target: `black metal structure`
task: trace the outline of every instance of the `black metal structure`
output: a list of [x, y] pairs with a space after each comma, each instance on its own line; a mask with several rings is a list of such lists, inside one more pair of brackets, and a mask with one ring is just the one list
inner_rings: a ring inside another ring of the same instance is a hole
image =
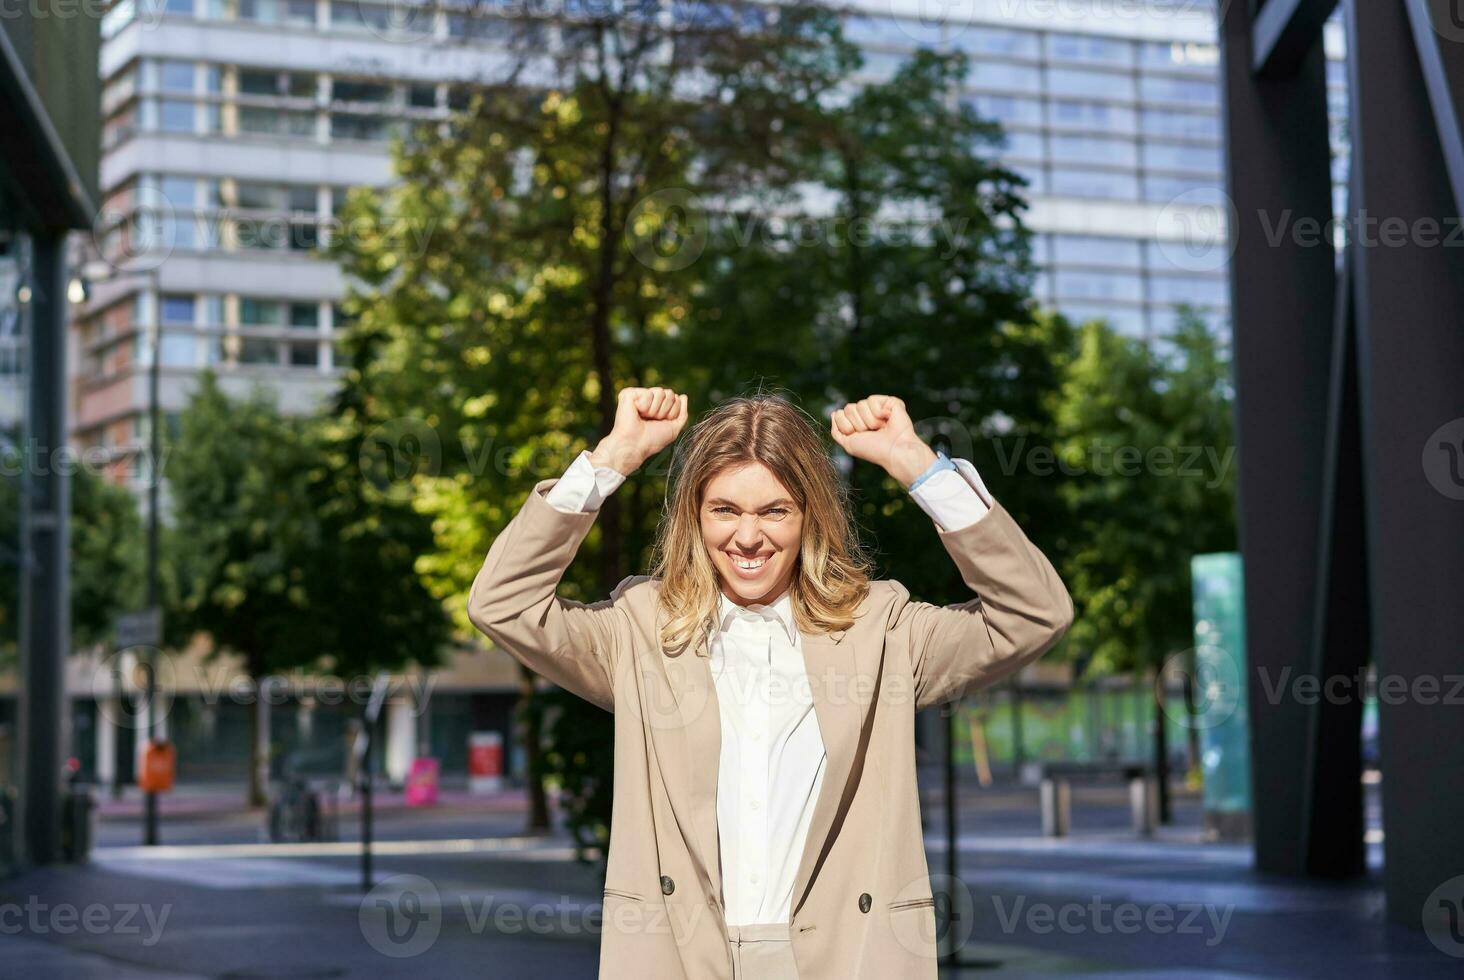
[[68, 572], [69, 482], [57, 451], [66, 445], [66, 334], [68, 297], [64, 242], [69, 229], [89, 228], [95, 212], [99, 88], [94, 70], [76, 71], [74, 65], [95, 66], [99, 41], [96, 18], [59, 17], [31, 9], [0, 18], [0, 229], [10, 250], [23, 257], [24, 274], [15, 299], [22, 313], [28, 358], [22, 472], [20, 476], [19, 605], [20, 676], [17, 826], [20, 839], [0, 848], [0, 854], [12, 851], [29, 863], [44, 864], [62, 859], [62, 767], [69, 710], [64, 691], [65, 660], [70, 648]]
[[1323, 26], [1340, 0], [1229, 0], [1221, 19], [1228, 190], [1234, 206], [1232, 279], [1241, 549], [1245, 560], [1256, 867], [1263, 871], [1312, 877], [1366, 874], [1360, 733], [1363, 702], [1357, 679], [1370, 660], [1378, 674], [1386, 895], [1388, 919], [1416, 926], [1440, 921], [1450, 909], [1429, 897], [1464, 872], [1464, 794], [1456, 790], [1464, 762], [1464, 692], [1463, 658], [1464, 610], [1457, 584], [1464, 576], [1464, 175], [1464, 5], [1451, 0], [1342, 0], [1347, 42], [1351, 169], [1345, 247], [1334, 248]]

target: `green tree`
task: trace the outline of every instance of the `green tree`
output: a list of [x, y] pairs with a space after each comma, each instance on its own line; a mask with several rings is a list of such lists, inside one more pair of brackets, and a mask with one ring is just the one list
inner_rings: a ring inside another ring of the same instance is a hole
[[[113, 485], [103, 476], [81, 465], [71, 474], [69, 555], [71, 640], [73, 650], [89, 647], [109, 639], [114, 616], [137, 609], [142, 601], [142, 526], [135, 497], [124, 487]], [[14, 665], [18, 655], [18, 605], [20, 598], [20, 482], [18, 478], [0, 478], [0, 665]], [[9, 446], [19, 445], [19, 430], [11, 428], [0, 435]]]
[[443, 611], [415, 576], [415, 561], [429, 535], [421, 517], [383, 497], [366, 479], [357, 449], [361, 440], [349, 411], [329, 423], [317, 417], [281, 415], [271, 394], [256, 385], [245, 398], [229, 398], [212, 372], [205, 372], [181, 419], [180, 435], [164, 471], [171, 504], [167, 551], [172, 593], [165, 618], [168, 646], [183, 646], [199, 631], [211, 637], [213, 655], [232, 653], [240, 657], [255, 694], [251, 723], [249, 799], [252, 806], [264, 803], [267, 760], [261, 753], [259, 684], [265, 677], [300, 669], [347, 674], [397, 668], [409, 662], [436, 663], [445, 629]]
[[[683, 4], [667, 23], [644, 7], [595, 9], [570, 35], [564, 56], [532, 74], [544, 83], [527, 86], [519, 70], [481, 85], [472, 108], [445, 130], [424, 127], [393, 154], [398, 182], [385, 192], [352, 194], [334, 250], [354, 288], [346, 301], [359, 369], [350, 381], [370, 391], [367, 409], [377, 425], [410, 419], [424, 423], [442, 452], [425, 472], [403, 482], [437, 524], [439, 548], [422, 566], [433, 591], [453, 608], [465, 633], [473, 634], [460, 609], [486, 549], [537, 479], [558, 475], [576, 453], [610, 430], [618, 388], [673, 382], [663, 366], [645, 355], [688, 329], [689, 293], [700, 273], [691, 258], [665, 251], [692, 203], [785, 188], [794, 175], [790, 146], [823, 118], [819, 103], [847, 70], [852, 49], [827, 43], [837, 15], [818, 4], [799, 2], [772, 8], [754, 4]], [[585, 845], [602, 844], [609, 814], [610, 717], [579, 701], [551, 696], [521, 716], [532, 790], [531, 829], [548, 826], [540, 779], [554, 766], [562, 783], [602, 786], [566, 809], [570, 827]], [[642, 487], [608, 500], [585, 547], [591, 569], [578, 562], [563, 584], [565, 596], [602, 595], [641, 564], [655, 493]], [[590, 750], [542, 754], [537, 722], [549, 708], [559, 731], [583, 737]], [[528, 696], [534, 679], [522, 671], [522, 690]]]
[[[1063, 569], [1079, 613], [1067, 639], [1092, 673], [1131, 672], [1150, 679], [1173, 654], [1190, 649], [1192, 642], [1190, 556], [1235, 547], [1232, 400], [1227, 354], [1199, 316], [1183, 307], [1174, 333], [1153, 344], [1121, 335], [1099, 321], [1083, 325], [1079, 353], [1067, 373], [1060, 411], [1058, 453], [1067, 471], [1058, 482], [1070, 509], [1072, 547]], [[1155, 763], [1163, 775], [1167, 762], [1164, 725], [1155, 724]]]

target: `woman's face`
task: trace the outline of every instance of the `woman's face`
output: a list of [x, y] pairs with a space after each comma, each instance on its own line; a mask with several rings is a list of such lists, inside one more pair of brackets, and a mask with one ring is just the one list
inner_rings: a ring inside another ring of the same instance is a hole
[[760, 463], [749, 463], [722, 471], [709, 482], [703, 494], [700, 512], [700, 525], [709, 556], [717, 570], [724, 595], [739, 605], [772, 602], [791, 584], [800, 547], [802, 516], [790, 493], [766, 466]]

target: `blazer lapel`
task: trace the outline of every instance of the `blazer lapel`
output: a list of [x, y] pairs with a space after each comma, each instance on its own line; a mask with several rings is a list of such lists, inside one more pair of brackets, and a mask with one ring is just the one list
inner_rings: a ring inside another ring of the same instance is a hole
[[827, 755], [825, 771], [795, 879], [791, 911], [795, 914], [799, 910], [837, 834], [857, 781], [856, 760], [862, 769], [861, 736], [867, 706], [860, 701], [868, 695], [859, 678], [855, 644], [844, 642], [845, 632], [831, 634], [800, 633], [802, 646], [820, 731]]
[[721, 739], [719, 707], [709, 659], [709, 635], [705, 632], [676, 654], [662, 653], [660, 658], [673, 701], [654, 711], [649, 729], [669, 802], [707, 891], [721, 905], [722, 897], [716, 804]]

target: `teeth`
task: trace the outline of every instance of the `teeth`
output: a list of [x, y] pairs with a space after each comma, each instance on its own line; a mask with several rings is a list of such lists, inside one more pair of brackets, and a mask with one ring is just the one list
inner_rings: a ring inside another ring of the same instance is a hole
[[750, 561], [735, 557], [732, 559], [739, 567], [750, 570], [758, 568], [765, 564], [767, 559], [762, 558]]

